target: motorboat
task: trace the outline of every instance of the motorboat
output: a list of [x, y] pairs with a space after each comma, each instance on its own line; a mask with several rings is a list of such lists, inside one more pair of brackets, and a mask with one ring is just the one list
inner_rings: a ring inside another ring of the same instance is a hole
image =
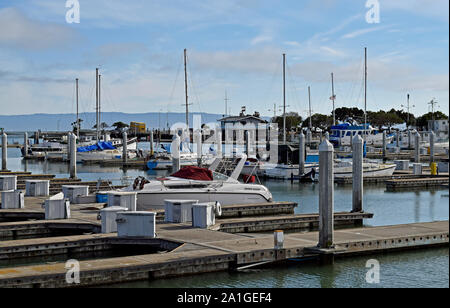
[[[394, 164], [388, 164], [373, 162], [363, 162], [363, 177], [388, 177], [393, 175], [395, 171], [397, 166]], [[334, 178], [353, 178], [353, 168], [352, 161], [342, 161], [336, 160], [334, 166]], [[317, 168], [315, 175], [317, 181], [319, 178], [319, 168]]]
[[137, 178], [134, 183], [130, 186], [121, 190], [127, 192], [137, 192], [137, 206], [139, 210], [159, 209], [164, 207], [164, 200], [197, 200], [200, 202], [211, 202], [216, 201], [223, 205], [244, 204], [267, 203], [272, 202], [272, 193], [263, 185], [239, 183], [238, 178], [247, 159], [246, 154], [241, 154], [239, 161], [233, 173], [229, 176], [216, 172], [216, 168], [219, 166], [221, 159], [217, 157], [209, 169], [190, 166], [185, 167], [170, 176], [149, 181], [144, 178]]
[[[331, 133], [329, 139], [331, 143], [335, 146], [347, 146], [351, 145], [351, 139], [358, 135], [364, 138], [367, 145], [378, 147], [382, 147], [383, 143], [383, 133], [375, 129], [369, 124], [361, 125], [349, 123], [343, 123], [331, 127]], [[395, 134], [386, 134], [386, 144], [391, 143], [394, 139]]]

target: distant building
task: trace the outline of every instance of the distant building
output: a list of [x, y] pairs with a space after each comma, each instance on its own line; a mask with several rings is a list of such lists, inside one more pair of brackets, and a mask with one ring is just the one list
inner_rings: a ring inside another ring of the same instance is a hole
[[437, 120], [431, 121], [433, 120], [428, 121], [428, 129], [429, 131], [433, 131], [436, 133], [447, 133], [449, 130], [449, 121], [448, 119], [446, 120]]

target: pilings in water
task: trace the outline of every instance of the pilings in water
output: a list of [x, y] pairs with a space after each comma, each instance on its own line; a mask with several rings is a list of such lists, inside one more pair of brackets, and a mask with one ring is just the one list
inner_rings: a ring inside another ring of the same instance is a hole
[[28, 134], [26, 131], [24, 134], [24, 156], [28, 155]]
[[244, 133], [245, 149], [245, 154], [246, 154], [248, 158], [250, 154], [250, 133], [249, 131], [245, 131]]
[[122, 155], [123, 163], [127, 163], [128, 157], [127, 152], [127, 147], [128, 139], [127, 141], [128, 135], [127, 137], [127, 132], [123, 132], [123, 137], [122, 135], [123, 143], [123, 153]]
[[196, 144], [197, 150], [197, 163], [198, 167], [201, 167], [202, 163], [202, 136], [201, 131], [197, 131], [195, 132], [194, 133], [194, 143]]
[[7, 159], [8, 143], [7, 134], [4, 132], [3, 131], [2, 138], [2, 171], [8, 171], [7, 166]]
[[155, 131], [151, 130], [150, 139], [150, 155], [153, 156], [154, 154], [154, 132]]
[[396, 146], [400, 151], [401, 146], [400, 148], [400, 131], [398, 130], [396, 134]]
[[217, 152], [217, 156], [221, 158], [222, 156], [222, 130], [220, 129], [216, 129], [215, 133], [216, 137]]
[[312, 139], [312, 133], [310, 129], [308, 128], [306, 132], [306, 140], [307, 144], [311, 147]]
[[420, 136], [419, 132], [416, 131], [415, 136], [415, 161], [416, 163], [420, 163]]
[[363, 145], [364, 141], [358, 134], [353, 138], [352, 155], [352, 165], [353, 177], [352, 186], [353, 184], [352, 190], [353, 194], [352, 203], [352, 212], [363, 212]]
[[408, 149], [411, 149], [412, 146], [411, 141], [412, 141], [411, 130], [408, 130]]
[[432, 131], [430, 134], [429, 139], [430, 137], [430, 163], [434, 163], [434, 155], [435, 139], [435, 133]]
[[77, 137], [75, 134], [71, 133], [69, 135], [69, 140], [70, 162], [70, 178], [73, 179], [77, 179], [77, 169], [76, 165], [77, 163], [77, 147], [76, 143]]
[[300, 177], [305, 174], [305, 154], [306, 150], [305, 145], [305, 136], [302, 131], [301, 133], [300, 131], [299, 138], [299, 177]]
[[172, 142], [171, 148], [172, 154], [172, 172], [178, 172], [180, 169], [180, 145], [181, 141], [179, 136], [180, 135], [176, 134]]
[[324, 249], [332, 248], [334, 240], [334, 147], [328, 140], [324, 140], [319, 147], [319, 162], [320, 166], [319, 175], [319, 243], [318, 247]]
[[387, 144], [387, 135], [386, 131], [383, 131], [382, 140], [382, 156], [384, 161], [386, 160]]

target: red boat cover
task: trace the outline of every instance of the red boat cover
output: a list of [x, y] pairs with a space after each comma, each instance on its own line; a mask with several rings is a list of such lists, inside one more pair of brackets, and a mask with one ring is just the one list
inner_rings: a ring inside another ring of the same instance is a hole
[[213, 176], [211, 170], [192, 166], [188, 166], [183, 168], [176, 173], [170, 176], [174, 177], [193, 180], [202, 181], [213, 181]]

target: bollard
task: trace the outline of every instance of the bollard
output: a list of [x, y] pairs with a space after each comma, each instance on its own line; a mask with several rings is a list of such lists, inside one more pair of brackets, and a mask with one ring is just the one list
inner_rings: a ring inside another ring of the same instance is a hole
[[332, 144], [328, 140], [324, 140], [319, 147], [319, 246], [321, 248], [330, 248], [333, 246], [334, 236], [334, 163], [334, 149]]
[[387, 143], [386, 145], [387, 136], [386, 131], [383, 131], [382, 140], [382, 152], [383, 160], [387, 159], [386, 158]]
[[201, 167], [202, 163], [202, 135], [200, 131], [196, 131], [194, 137], [196, 139], [195, 141], [197, 148], [197, 163], [198, 167]]
[[69, 144], [70, 144], [69, 148], [70, 152], [70, 178], [73, 179], [77, 179], [77, 165], [76, 167], [77, 159], [77, 148], [76, 139], [77, 139], [76, 135], [71, 133], [70, 135], [69, 133]]
[[363, 212], [363, 143], [363, 139], [357, 134], [353, 140], [352, 155], [353, 159], [352, 166], [353, 173], [352, 190], [353, 193], [352, 212]]
[[153, 156], [154, 154], [154, 134], [153, 130], [151, 130], [150, 139], [150, 156]]
[[7, 166], [7, 155], [8, 147], [7, 134], [4, 132], [3, 131], [2, 138], [2, 171], [8, 171]]
[[434, 156], [435, 140], [435, 133], [433, 132], [431, 132], [429, 137], [430, 139], [430, 163], [433, 163], [434, 161]]
[[123, 163], [127, 163], [128, 158], [127, 153], [128, 152], [127, 149], [127, 141], [128, 143], [127, 136], [127, 132], [123, 132], [123, 137], [122, 135], [123, 142], [122, 140], [123, 144], [123, 153], [122, 155]]
[[24, 152], [24, 156], [25, 158], [28, 154], [28, 134], [26, 131], [24, 134], [24, 148], [23, 146]]
[[420, 163], [420, 136], [419, 132], [416, 131], [415, 136], [415, 161], [416, 163]]
[[178, 172], [180, 169], [180, 138], [177, 133], [172, 142], [171, 148], [172, 154], [172, 172]]
[[284, 248], [284, 232], [281, 230], [278, 230], [274, 231], [274, 248], [275, 250], [279, 250]]
[[433, 176], [437, 176], [438, 174], [438, 167], [437, 163], [433, 162], [430, 165], [431, 170], [429, 171], [431, 171], [431, 175]]
[[300, 177], [305, 174], [305, 136], [302, 131], [301, 133], [300, 131], [299, 138], [299, 177]]

